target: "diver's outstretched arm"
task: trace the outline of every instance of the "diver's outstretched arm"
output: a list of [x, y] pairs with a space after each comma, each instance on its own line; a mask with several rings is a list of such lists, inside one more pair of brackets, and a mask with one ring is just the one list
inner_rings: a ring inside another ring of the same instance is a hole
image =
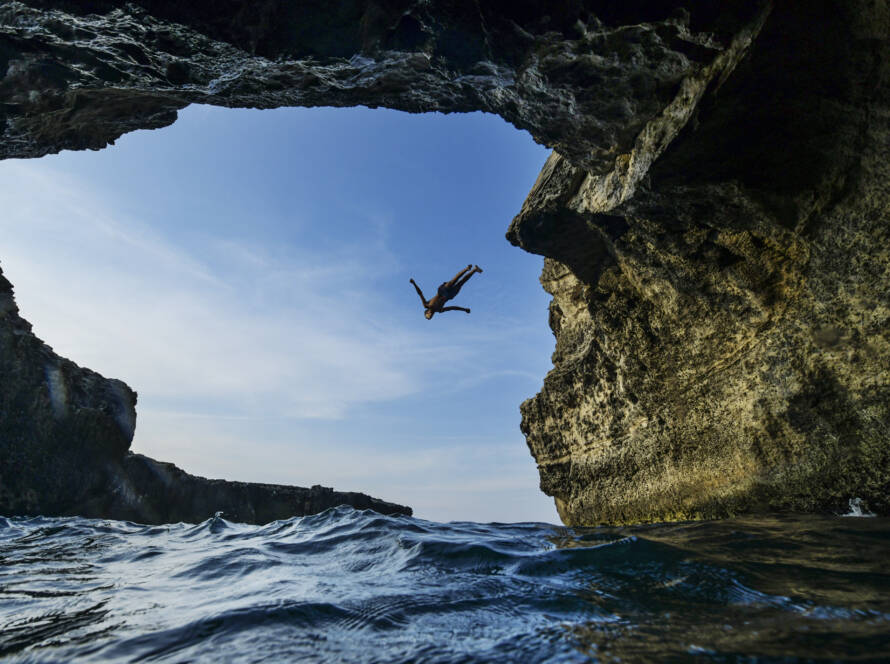
[[410, 282], [414, 287], [421, 300], [424, 307], [428, 307], [428, 302], [424, 296], [421, 290], [413, 279], [411, 277]]
[[442, 312], [454, 310], [460, 310], [466, 312], [467, 314], [471, 313], [471, 309], [458, 306], [449, 306], [447, 307], [443, 307], [441, 310]]

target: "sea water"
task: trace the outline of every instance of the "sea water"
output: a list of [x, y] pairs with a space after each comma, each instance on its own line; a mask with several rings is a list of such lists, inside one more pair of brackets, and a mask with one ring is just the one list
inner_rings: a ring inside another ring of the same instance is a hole
[[338, 507], [320, 514], [253, 527], [216, 517], [203, 523], [156, 526], [77, 518], [0, 518], [0, 659], [13, 662], [502, 662], [669, 661], [762, 662], [890, 661], [890, 521], [878, 518], [792, 517], [615, 528], [574, 529], [545, 524], [440, 523]]

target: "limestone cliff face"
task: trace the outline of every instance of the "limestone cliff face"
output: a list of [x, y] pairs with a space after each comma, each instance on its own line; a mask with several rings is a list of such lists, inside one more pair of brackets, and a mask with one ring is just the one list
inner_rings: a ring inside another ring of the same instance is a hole
[[[890, 512], [890, 231], [889, 227], [888, 11], [869, 3], [776, 4], [756, 41], [725, 81], [711, 80], [701, 99], [688, 98], [676, 110], [690, 117], [663, 151], [643, 135], [609, 175], [592, 175], [553, 155], [507, 235], [515, 244], [548, 257], [541, 281], [553, 297], [549, 321], [557, 339], [553, 368], [540, 394], [522, 405], [523, 429], [541, 472], [542, 488], [554, 498], [564, 522], [663, 520], [770, 510], [841, 511], [857, 495], [879, 512]], [[651, 163], [642, 175], [626, 165], [641, 161]]]
[[192, 476], [171, 465], [128, 452], [136, 427], [136, 393], [120, 380], [110, 380], [59, 356], [32, 334], [30, 325], [19, 316], [11, 285], [0, 270], [0, 515], [74, 515], [131, 520], [146, 523], [205, 520], [221, 510], [231, 520], [262, 524], [276, 519], [315, 513], [341, 504], [388, 513], [411, 513], [410, 508], [381, 501], [362, 494], [337, 492], [325, 487], [306, 488], [213, 480]]
[[29, 0], [0, 6], [0, 158], [37, 156], [62, 149], [101, 148], [127, 130], [170, 124], [179, 108], [195, 102], [232, 106], [367, 105], [414, 111], [490, 111], [501, 115], [555, 150], [507, 235], [514, 244], [547, 257], [541, 283], [553, 296], [549, 318], [557, 340], [553, 369], [539, 395], [522, 405], [523, 429], [540, 468], [542, 489], [554, 497], [563, 520], [570, 524], [713, 516], [770, 509], [833, 510], [860, 496], [873, 511], [890, 512], [890, 344], [888, 332], [888, 83], [890, 9], [869, 0], [751, 1], [458, 0], [354, 0], [346, 3], [224, 2]]

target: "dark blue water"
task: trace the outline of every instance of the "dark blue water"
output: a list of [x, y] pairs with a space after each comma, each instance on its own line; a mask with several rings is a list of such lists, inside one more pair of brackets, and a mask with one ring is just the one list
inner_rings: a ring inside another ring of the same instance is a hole
[[715, 661], [719, 662], [890, 661], [890, 522], [880, 518], [787, 518], [580, 530], [541, 524], [438, 523], [339, 508], [321, 514], [258, 526], [239, 525], [217, 518], [198, 525], [142, 526], [130, 523], [72, 518], [0, 519], [0, 657], [11, 662], [452, 662]]

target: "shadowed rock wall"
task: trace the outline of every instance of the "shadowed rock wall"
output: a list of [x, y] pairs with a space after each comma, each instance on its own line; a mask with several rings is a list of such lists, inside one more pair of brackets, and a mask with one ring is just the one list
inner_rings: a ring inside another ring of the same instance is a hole
[[875, 511], [890, 512], [890, 370], [887, 209], [888, 87], [888, 10], [883, 2], [833, 0], [763, 2], [558, 0], [553, 2], [358, 0], [343, 2], [103, 2], [30, 0], [0, 6], [0, 157], [38, 156], [62, 149], [101, 148], [127, 130], [168, 125], [189, 102], [266, 108], [284, 105], [369, 105], [412, 111], [493, 111], [555, 149], [508, 233], [511, 242], [547, 258], [541, 282], [554, 298], [549, 311], [557, 348], [541, 394], [522, 405], [522, 427], [541, 473], [541, 483], [568, 524], [716, 516], [759, 510], [840, 510], [856, 495]]
[[105, 491], [108, 468], [124, 458], [134, 433], [136, 394], [120, 381], [107, 379], [58, 356], [31, 333], [31, 325], [19, 317], [11, 286], [0, 270], [0, 427], [0, 512], [7, 514], [59, 514]]
[[1, 157], [31, 157], [65, 149], [100, 149], [128, 130], [165, 126], [175, 120], [177, 110], [191, 103], [267, 108], [282, 106], [384, 106], [412, 112], [481, 110], [498, 114], [591, 171], [607, 171], [650, 119], [661, 114], [685, 80], [717, 59], [739, 30], [760, 12], [756, 3], [739, 0], [716, 8], [711, 0], [635, 0], [627, 2], [498, 0], [490, 1], [365, 0], [292, 2], [286, 0], [203, 2], [160, 0], [135, 2], [27, 0], [0, 5], [0, 101]]

